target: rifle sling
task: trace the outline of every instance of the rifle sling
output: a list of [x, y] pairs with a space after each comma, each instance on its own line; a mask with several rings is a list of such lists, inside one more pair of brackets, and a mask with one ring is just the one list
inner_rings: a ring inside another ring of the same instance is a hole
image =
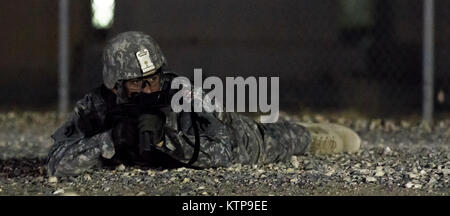
[[193, 112], [191, 112], [191, 116], [192, 124], [194, 131], [195, 139], [194, 152], [191, 159], [190, 160], [187, 165], [190, 166], [198, 159], [198, 157], [200, 149], [200, 140], [199, 129], [197, 123], [197, 117], [195, 113]]

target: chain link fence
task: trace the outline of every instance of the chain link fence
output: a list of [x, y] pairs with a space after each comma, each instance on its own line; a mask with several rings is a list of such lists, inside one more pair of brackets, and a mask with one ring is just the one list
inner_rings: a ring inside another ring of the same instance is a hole
[[[316, 110], [321, 109], [330, 110], [351, 110], [378, 115], [421, 114], [423, 102], [423, 30], [424, 26], [423, 15], [424, 0], [406, 0], [339, 0], [337, 1], [321, 1], [316, 10], [303, 20], [299, 21], [298, 25], [307, 25], [307, 30], [302, 33], [301, 37], [311, 39], [309, 45], [301, 47], [297, 50], [308, 49], [311, 60], [301, 66], [303, 74], [298, 83], [291, 85], [291, 92], [297, 92], [298, 86], [302, 86], [302, 92], [291, 96], [299, 101], [301, 106]], [[446, 112], [449, 107], [449, 103], [445, 96], [448, 95], [449, 68], [448, 57], [449, 47], [448, 43], [450, 2], [437, 0], [434, 9], [435, 29], [434, 93], [433, 98], [435, 110], [439, 113]]]
[[[317, 60], [312, 65], [302, 68], [306, 74], [300, 85], [305, 87], [303, 93], [296, 98], [301, 102], [302, 106], [314, 109], [354, 110], [365, 113], [375, 113], [379, 115], [393, 115], [409, 113], [421, 114], [423, 85], [422, 81], [423, 25], [423, 1], [419, 0], [404, 1], [362, 0], [340, 0], [335, 2], [324, 3], [321, 10], [316, 11], [319, 15], [313, 14], [309, 19], [301, 20], [311, 27], [302, 35], [307, 38], [316, 38], [320, 40], [310, 48], [316, 50], [309, 53]], [[447, 60], [441, 56], [445, 48], [445, 40], [436, 41], [436, 80], [444, 81], [448, 76], [444, 68], [448, 67]], [[437, 1], [436, 12], [436, 36], [441, 38], [446, 26], [442, 21], [449, 18], [444, 11], [450, 9], [449, 5], [444, 1]], [[445, 82], [438, 81], [436, 87], [445, 89]], [[334, 12], [331, 20], [321, 15]]]
[[[326, 0], [304, 1], [285, 0], [275, 1], [268, 0], [252, 1], [231, 0], [221, 1], [198, 0], [194, 3], [180, 0], [163, 1], [149, 0], [116, 0], [112, 25], [107, 29], [97, 30], [91, 22], [91, 1], [70, 1], [70, 98], [72, 103], [101, 82], [101, 52], [106, 40], [117, 33], [132, 30], [145, 31], [157, 40], [168, 59], [170, 68], [182, 75], [192, 76], [194, 68], [202, 68], [205, 76], [218, 76], [223, 78], [227, 76], [280, 76], [280, 110], [295, 111], [309, 109], [314, 111], [329, 110], [353, 110], [363, 113], [380, 115], [416, 114], [420, 116], [422, 112], [423, 88], [423, 14], [424, 0]], [[56, 15], [57, 1], [45, 1], [47, 9], [36, 10], [33, 19], [23, 16], [13, 19], [21, 8], [3, 9], [4, 25], [16, 30], [16, 36], [1, 40], [6, 50], [14, 50], [17, 56], [26, 56], [26, 64], [9, 54], [3, 56], [4, 62], [1, 67], [10, 73], [2, 73], [2, 89], [0, 98], [6, 105], [13, 104], [19, 108], [22, 104], [47, 107], [53, 101], [57, 104], [57, 48], [57, 23], [49, 17]], [[448, 98], [450, 78], [450, 45], [447, 41], [450, 37], [450, 0], [435, 0], [434, 16], [435, 20], [434, 103], [436, 112], [446, 112], [450, 107]], [[27, 40], [32, 31], [35, 38], [47, 39], [44, 44]], [[29, 26], [26, 32], [19, 31], [21, 25]], [[39, 58], [31, 58], [29, 53], [40, 53]], [[10, 88], [19, 89], [16, 91], [6, 91]], [[49, 9], [55, 13], [47, 13]]]
[[[159, 41], [175, 71], [191, 77], [194, 67], [202, 67], [206, 75], [224, 76], [279, 76], [281, 84], [280, 93], [281, 109], [290, 110], [309, 109], [314, 111], [327, 110], [354, 110], [362, 113], [380, 115], [416, 114], [421, 116], [423, 96], [423, 14], [424, 0], [319, 0], [317, 1], [280, 1], [275, 3], [268, 1], [256, 3], [249, 1], [230, 2], [211, 4], [199, 0], [194, 7], [177, 2], [178, 6], [173, 6], [172, 2], [155, 9], [170, 8], [169, 13], [177, 14], [181, 17], [190, 16], [192, 22], [188, 26], [178, 18], [165, 19], [157, 11], [155, 16], [145, 15], [145, 11], [159, 6], [145, 2], [137, 11], [137, 6], [118, 0], [117, 7], [120, 14], [116, 23], [111, 32], [119, 32], [131, 25], [137, 29], [147, 30]], [[450, 66], [447, 59], [449, 48], [447, 41], [450, 27], [450, 2], [443, 0], [436, 0], [434, 13], [435, 19], [435, 93], [434, 98], [436, 111], [445, 111], [450, 105], [445, 99], [449, 77], [447, 72]], [[169, 32], [161, 33], [152, 29], [167, 29], [165, 21], [170, 22]], [[125, 15], [135, 16], [133, 25], [124, 19]], [[141, 19], [154, 21], [145, 24], [139, 23]], [[185, 36], [174, 38], [173, 33]], [[185, 8], [188, 12], [176, 8]]]

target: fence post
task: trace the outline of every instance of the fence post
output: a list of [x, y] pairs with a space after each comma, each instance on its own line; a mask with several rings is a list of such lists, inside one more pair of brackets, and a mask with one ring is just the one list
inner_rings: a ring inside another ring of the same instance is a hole
[[59, 83], [58, 94], [58, 110], [60, 116], [68, 112], [69, 104], [69, 50], [69, 0], [59, 0], [59, 19], [58, 26], [59, 24], [58, 33], [58, 50], [59, 48], [58, 57], [58, 79]]
[[433, 97], [434, 83], [433, 77], [434, 79], [434, 0], [424, 0], [423, 3], [423, 41], [423, 120], [431, 123], [433, 120], [433, 106], [434, 101]]

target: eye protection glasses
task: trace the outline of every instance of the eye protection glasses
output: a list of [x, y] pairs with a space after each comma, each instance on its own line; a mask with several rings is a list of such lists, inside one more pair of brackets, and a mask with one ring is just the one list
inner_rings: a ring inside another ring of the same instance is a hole
[[156, 85], [159, 84], [160, 80], [160, 79], [159, 75], [152, 75], [146, 77], [138, 78], [126, 81], [128, 88], [134, 89], [135, 90], [139, 90], [145, 88], [147, 84], [151, 87]]

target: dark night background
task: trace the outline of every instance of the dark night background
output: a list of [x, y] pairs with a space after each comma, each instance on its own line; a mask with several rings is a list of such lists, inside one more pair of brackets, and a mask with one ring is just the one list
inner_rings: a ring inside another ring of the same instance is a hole
[[[132, 30], [143, 31], [149, 34], [159, 43], [169, 62], [169, 66], [180, 74], [190, 76], [195, 68], [203, 68], [204, 76], [280, 76], [280, 110], [312, 109], [317, 110], [354, 110], [368, 114], [391, 115], [421, 112], [422, 88], [422, 0], [365, 0], [363, 4], [372, 6], [363, 11], [367, 19], [362, 19], [358, 12], [349, 15], [344, 12], [344, 5], [355, 1], [345, 0], [327, 0], [301, 1], [287, 0], [273, 1], [267, 0], [251, 1], [233, 0], [221, 1], [199, 0], [195, 1], [171, 0], [165, 1], [143, 0], [128, 1], [116, 0], [114, 23], [110, 30], [97, 30], [92, 27], [90, 0], [70, 1], [70, 65], [71, 101], [75, 101], [92, 88], [101, 83], [101, 51], [106, 40], [117, 33]], [[13, 2], [5, 1], [0, 2], [0, 23], [3, 28], [0, 37], [1, 54], [0, 59], [0, 106], [1, 110], [22, 109], [56, 109], [57, 100], [58, 36], [58, 1], [50, 0], [31, 1], [17, 0]], [[449, 78], [450, 24], [450, 1], [437, 0], [435, 8], [435, 92], [442, 90], [447, 96]], [[445, 101], [436, 104], [436, 111], [446, 111], [450, 103]]]

